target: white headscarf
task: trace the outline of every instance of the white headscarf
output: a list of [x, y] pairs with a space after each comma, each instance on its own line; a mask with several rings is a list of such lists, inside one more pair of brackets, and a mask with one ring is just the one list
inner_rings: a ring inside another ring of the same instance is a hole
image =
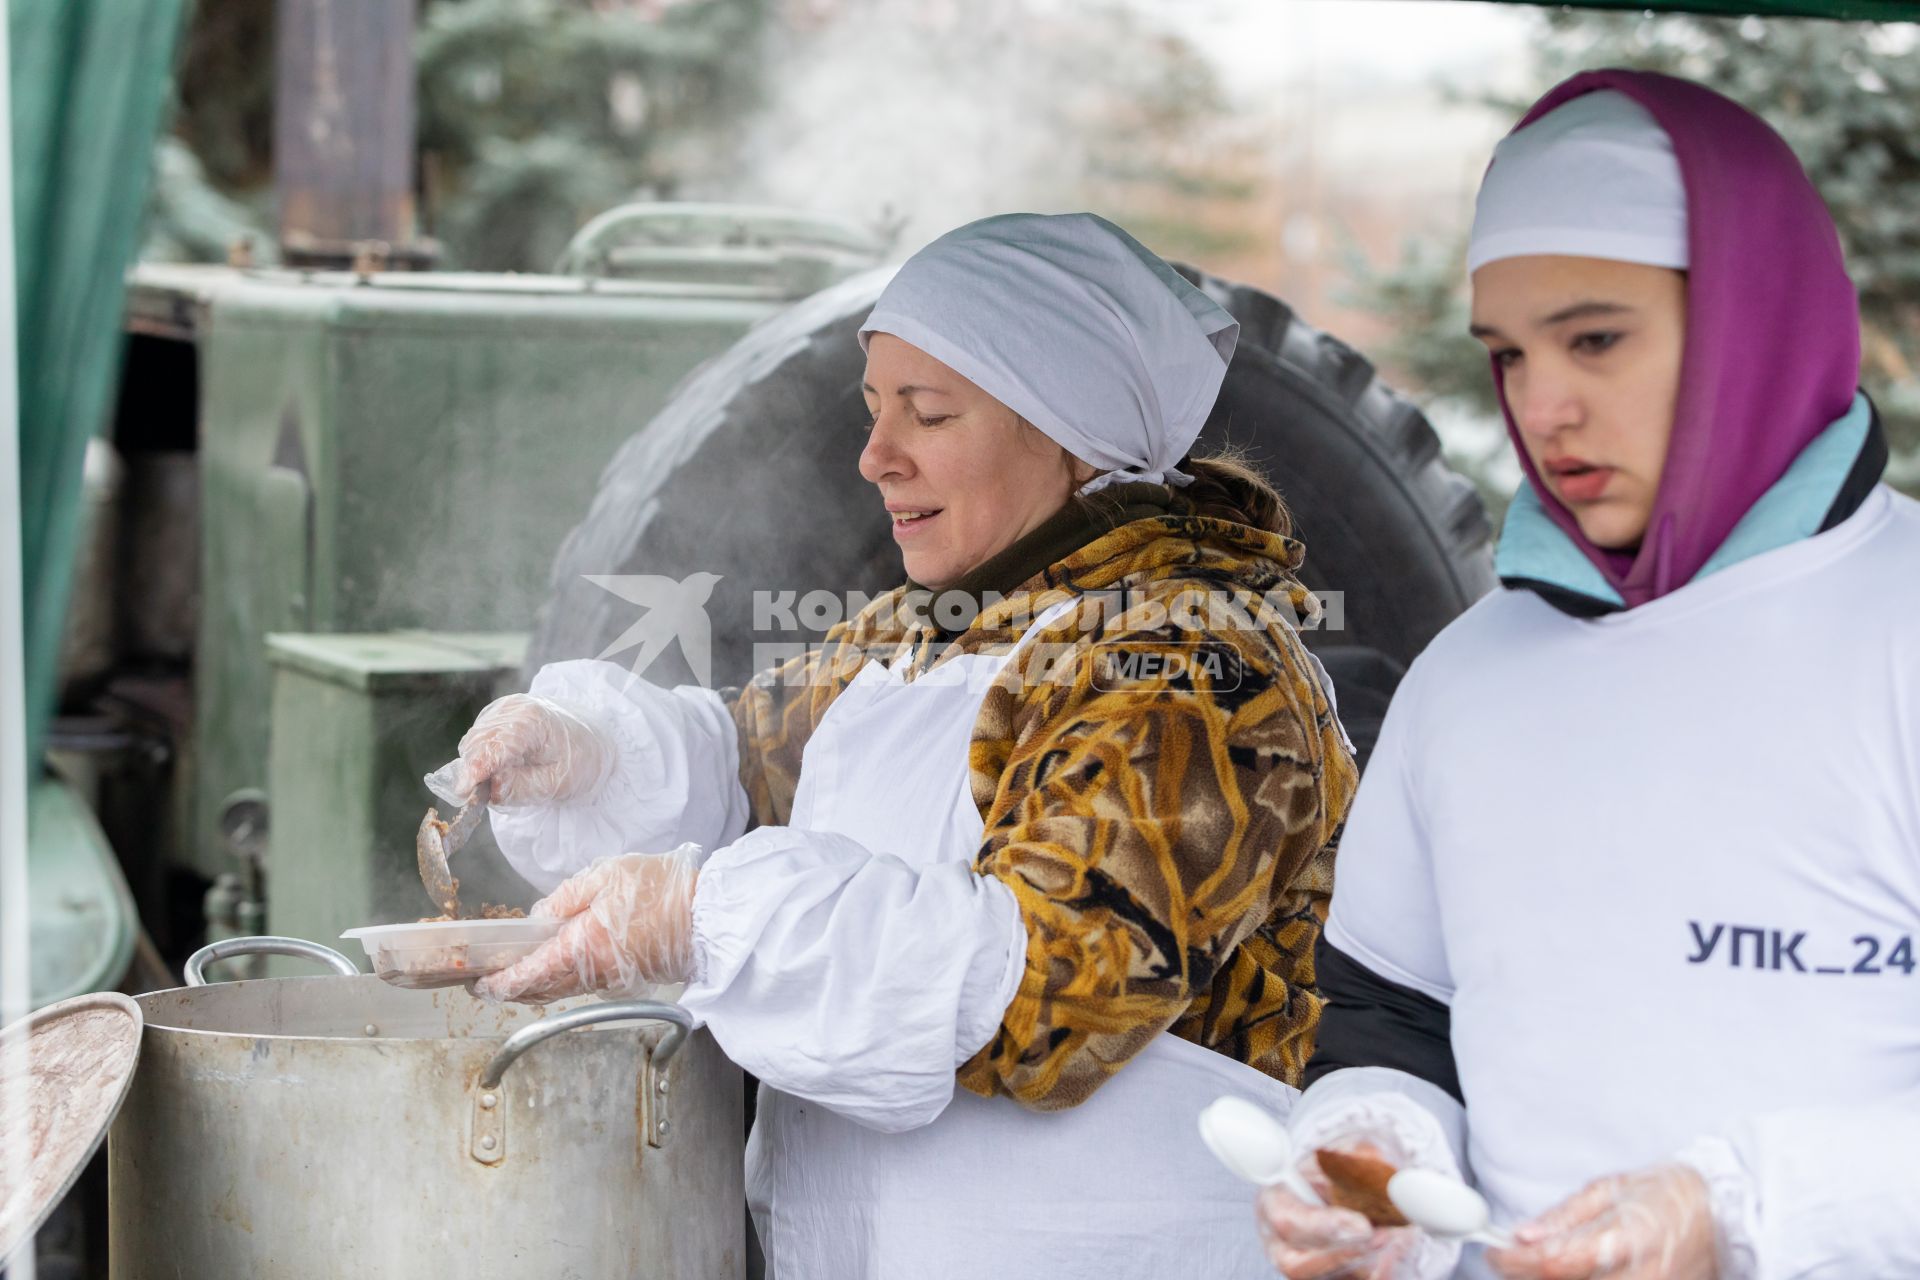
[[1121, 481], [1140, 480], [1179, 485], [1192, 480], [1174, 466], [1189, 451], [1213, 406], [1237, 340], [1238, 324], [1227, 312], [1113, 223], [1085, 213], [1065, 215], [1009, 214], [976, 221], [943, 235], [907, 260], [885, 290], [858, 335], [863, 351], [876, 331], [893, 335], [937, 359], [993, 396], [1076, 457], [1104, 472], [1080, 490], [1084, 495]]
[[1526, 255], [1561, 255], [1599, 258], [1685, 270], [1689, 263], [1686, 191], [1670, 137], [1645, 108], [1616, 90], [1598, 90], [1573, 99], [1499, 142], [1479, 193], [1468, 255], [1468, 274], [1491, 261]]

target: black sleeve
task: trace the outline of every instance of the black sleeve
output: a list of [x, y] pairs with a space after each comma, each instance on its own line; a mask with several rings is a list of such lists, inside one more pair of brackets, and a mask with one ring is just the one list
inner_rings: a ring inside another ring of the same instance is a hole
[[1860, 452], [1817, 531], [1827, 532], [1854, 514], [1881, 480], [1890, 460], [1889, 444], [1875, 405], [1868, 399], [1870, 415], [1868, 431]]
[[1323, 1001], [1316, 1050], [1304, 1071], [1303, 1088], [1339, 1068], [1369, 1066], [1396, 1068], [1434, 1084], [1464, 1103], [1450, 1043], [1450, 1011], [1446, 1005], [1412, 988], [1387, 980], [1329, 943], [1323, 934], [1317, 943], [1315, 957], [1317, 985]]

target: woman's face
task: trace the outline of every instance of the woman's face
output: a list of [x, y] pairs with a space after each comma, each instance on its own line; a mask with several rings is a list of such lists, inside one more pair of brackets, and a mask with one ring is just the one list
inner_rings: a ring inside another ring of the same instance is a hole
[[1487, 346], [1502, 371], [1506, 400], [1524, 446], [1541, 479], [1574, 516], [1584, 535], [1598, 547], [1622, 550], [1636, 548], [1647, 529], [1671, 438], [1684, 347], [1687, 295], [1685, 274], [1665, 268], [1582, 257], [1540, 255], [1515, 257], [1489, 263], [1472, 274], [1472, 333]]
[[892, 335], [877, 332], [870, 338], [863, 391], [873, 422], [860, 462], [861, 475], [880, 489], [910, 579], [936, 591], [946, 587], [1057, 513], [1091, 470], [996, 399], [928, 354]]

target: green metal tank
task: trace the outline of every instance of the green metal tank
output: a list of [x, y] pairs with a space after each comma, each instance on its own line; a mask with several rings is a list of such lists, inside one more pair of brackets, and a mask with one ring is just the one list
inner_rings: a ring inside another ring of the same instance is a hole
[[271, 687], [268, 633], [511, 632], [530, 628], [561, 540], [578, 521], [613, 450], [656, 412], [687, 373], [768, 314], [879, 259], [883, 246], [857, 227], [787, 211], [665, 204], [619, 209], [585, 227], [554, 276], [382, 273], [371, 260], [352, 272], [144, 265], [132, 277], [128, 324], [136, 342], [172, 343], [175, 358], [193, 360], [200, 481], [199, 621], [193, 656], [193, 729], [181, 777], [188, 817], [179, 859], [210, 880], [234, 868], [219, 822], [228, 800], [267, 787]]

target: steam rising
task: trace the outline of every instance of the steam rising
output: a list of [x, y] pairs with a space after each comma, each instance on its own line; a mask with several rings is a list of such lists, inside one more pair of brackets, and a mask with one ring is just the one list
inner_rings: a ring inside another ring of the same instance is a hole
[[[810, 20], [804, 6], [771, 37], [765, 81], [769, 101], [731, 150], [731, 163], [711, 179], [716, 196], [821, 210], [898, 231], [896, 250], [902, 255], [961, 223], [998, 212], [1067, 212], [1099, 204], [1100, 189], [1155, 144], [1142, 112], [1165, 116], [1212, 104], [1212, 77], [1184, 45], [1114, 0], [853, 1]], [[1190, 132], [1181, 145], [1193, 151], [1203, 142]]]
[[[1172, 145], [1176, 161], [1202, 157], [1205, 131], [1192, 113], [1218, 111], [1209, 72], [1181, 42], [1152, 27], [1120, 0], [801, 0], [788, 6], [768, 38], [762, 80], [767, 101], [740, 129], [717, 139], [679, 195], [785, 205], [841, 215], [892, 233], [897, 257], [963, 222], [997, 212], [1096, 209], [1154, 240], [1130, 213], [1143, 207], [1137, 196], [1160, 189]], [[534, 623], [528, 603], [550, 597], [554, 513], [585, 517], [593, 483], [553, 464], [541, 432], [497, 431], [496, 421], [605, 424], [610, 438], [641, 430], [657, 405], [634, 403], [632, 367], [610, 357], [605, 369], [542, 380], [498, 379], [481, 392], [457, 395], [436, 432], [418, 442], [432, 481], [408, 491], [415, 510], [407, 541], [370, 549], [339, 587], [358, 631], [417, 627], [440, 632], [518, 630]], [[413, 867], [413, 824], [431, 801], [418, 776], [450, 758], [473, 711], [472, 692], [450, 689], [385, 725], [394, 795], [379, 811], [410, 814], [407, 824], [381, 833], [375, 860], [389, 919], [407, 919], [432, 912]], [[526, 903], [533, 893], [509, 870], [484, 829], [452, 863], [466, 901]], [[818, 496], [795, 493], [795, 511], [757, 511], [769, 546], [809, 519], [802, 507]], [[753, 538], [736, 509], [728, 517], [728, 538]], [[373, 523], [381, 513], [353, 507], [342, 518]], [[634, 571], [618, 561], [585, 568], [608, 574]], [[847, 492], [871, 497], [852, 475]]]

